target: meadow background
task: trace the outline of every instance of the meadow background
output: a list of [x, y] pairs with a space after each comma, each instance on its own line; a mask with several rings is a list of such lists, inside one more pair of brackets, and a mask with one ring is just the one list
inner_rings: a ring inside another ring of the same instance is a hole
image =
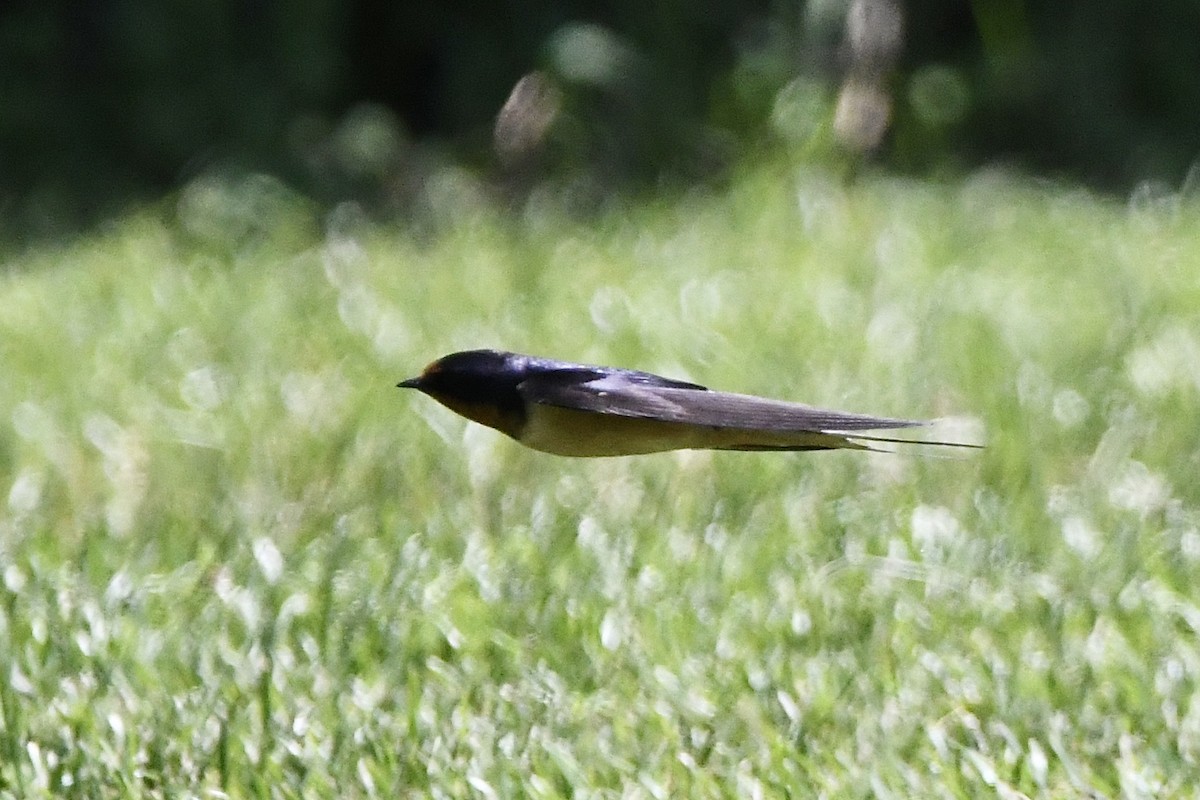
[[[7, 497], [2, 524], [0, 792], [9, 797], [568, 796], [1186, 796], [1197, 779], [1200, 535], [1195, 481], [1200, 232], [1194, 199], [1176, 196], [1126, 205], [989, 171], [941, 184], [874, 176], [848, 187], [809, 167], [777, 163], [743, 171], [724, 190], [620, 207], [585, 225], [552, 214], [497, 214], [459, 173], [428, 198], [446, 224], [418, 235], [338, 209], [321, 224], [310, 204], [267, 178], [201, 183], [78, 242], [12, 259], [0, 287], [2, 448]], [[392, 385], [444, 351], [487, 345], [652, 369], [718, 386], [874, 412], [963, 417], [986, 433], [987, 450], [952, 460], [878, 454], [674, 454], [578, 461], [536, 454]]]
[[[59, 6], [23, 6], [0, 13], [0, 40], [14, 69], [0, 76], [0, 446], [0, 798], [576, 797], [1195, 797], [1200, 762], [1200, 170], [1194, 167], [1194, 52], [1183, 2], [1150, 12], [1111, 0], [1102, 19], [973, 2], [967, 24], [909, 26], [907, 54], [886, 80], [896, 111], [889, 138], [869, 153], [838, 146], [838, 77], [830, 75], [830, 4], [805, 4], [801, 20], [745, 2], [719, 5], [736, 37], [650, 4], [613, 7], [580, 28], [536, 7], [519, 37], [456, 15], [376, 19], [381, 8], [349, 2], [367, 42], [459, 24], [463, 38], [396, 38], [396, 51], [330, 45], [346, 29], [329, 4], [188, 7], [100, 1], [63, 22]], [[680, 453], [585, 461], [537, 454], [394, 385], [444, 353], [480, 346], [649, 370], [717, 387], [884, 415], [937, 419], [988, 447], [947, 458], [910, 453]], [[514, 163], [480, 137], [518, 78], [534, 67], [560, 83], [519, 117], [511, 139], [533, 142]], [[1159, 49], [1129, 50], [1125, 39], [1162, 29]], [[444, 47], [424, 73], [420, 39]], [[351, 61], [391, 88], [352, 81]], [[279, 24], [258, 40], [256, 13]]]

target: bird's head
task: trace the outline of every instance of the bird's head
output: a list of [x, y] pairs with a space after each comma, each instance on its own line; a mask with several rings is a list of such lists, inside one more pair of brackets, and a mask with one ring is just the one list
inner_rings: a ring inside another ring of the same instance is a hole
[[433, 398], [448, 408], [465, 417], [515, 437], [525, 421], [524, 403], [517, 390], [517, 385], [526, 378], [527, 367], [522, 357], [515, 354], [491, 350], [473, 350], [454, 353], [443, 357], [429, 364], [419, 376], [402, 381], [397, 386], [401, 388], [413, 388]]

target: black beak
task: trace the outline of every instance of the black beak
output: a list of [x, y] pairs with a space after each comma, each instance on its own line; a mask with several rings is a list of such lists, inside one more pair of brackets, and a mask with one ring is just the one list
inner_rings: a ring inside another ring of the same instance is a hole
[[402, 381], [396, 385], [399, 388], [410, 388], [421, 389], [421, 380], [419, 376]]

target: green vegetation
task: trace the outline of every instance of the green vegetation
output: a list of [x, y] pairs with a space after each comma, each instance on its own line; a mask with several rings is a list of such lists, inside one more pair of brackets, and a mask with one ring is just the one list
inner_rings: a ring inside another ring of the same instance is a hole
[[[448, 171], [431, 180], [409, 230], [374, 225], [347, 206], [325, 218], [269, 179], [196, 181], [173, 204], [131, 215], [76, 243], [8, 259], [0, 288], [0, 797], [766, 797], [1189, 796], [1200, 777], [1200, 462], [1200, 217], [1188, 199], [1140, 197], [1129, 207], [991, 172], [946, 186], [869, 177], [849, 188], [821, 174], [777, 164], [738, 176], [722, 192], [617, 208], [585, 224], [560, 216], [553, 198], [514, 218], [497, 212], [468, 177]], [[443, 353], [479, 345], [644, 368], [717, 386], [889, 415], [965, 415], [986, 429], [989, 449], [958, 460], [870, 454], [677, 454], [585, 462], [535, 454], [392, 385]]]

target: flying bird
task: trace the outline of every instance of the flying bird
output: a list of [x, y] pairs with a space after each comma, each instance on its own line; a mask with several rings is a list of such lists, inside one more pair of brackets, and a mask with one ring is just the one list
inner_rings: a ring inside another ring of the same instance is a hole
[[976, 447], [980, 445], [943, 441], [913, 440], [874, 435], [867, 432], [919, 427], [927, 422], [842, 412], [754, 396], [710, 390], [705, 386], [630, 369], [570, 363], [521, 354], [486, 349], [453, 353], [430, 363], [419, 376], [400, 382], [397, 387], [416, 389], [469, 420], [491, 427], [533, 449], [562, 456], [593, 457], [634, 455], [682, 449], [753, 451], [878, 450], [864, 441], [956, 447]]

